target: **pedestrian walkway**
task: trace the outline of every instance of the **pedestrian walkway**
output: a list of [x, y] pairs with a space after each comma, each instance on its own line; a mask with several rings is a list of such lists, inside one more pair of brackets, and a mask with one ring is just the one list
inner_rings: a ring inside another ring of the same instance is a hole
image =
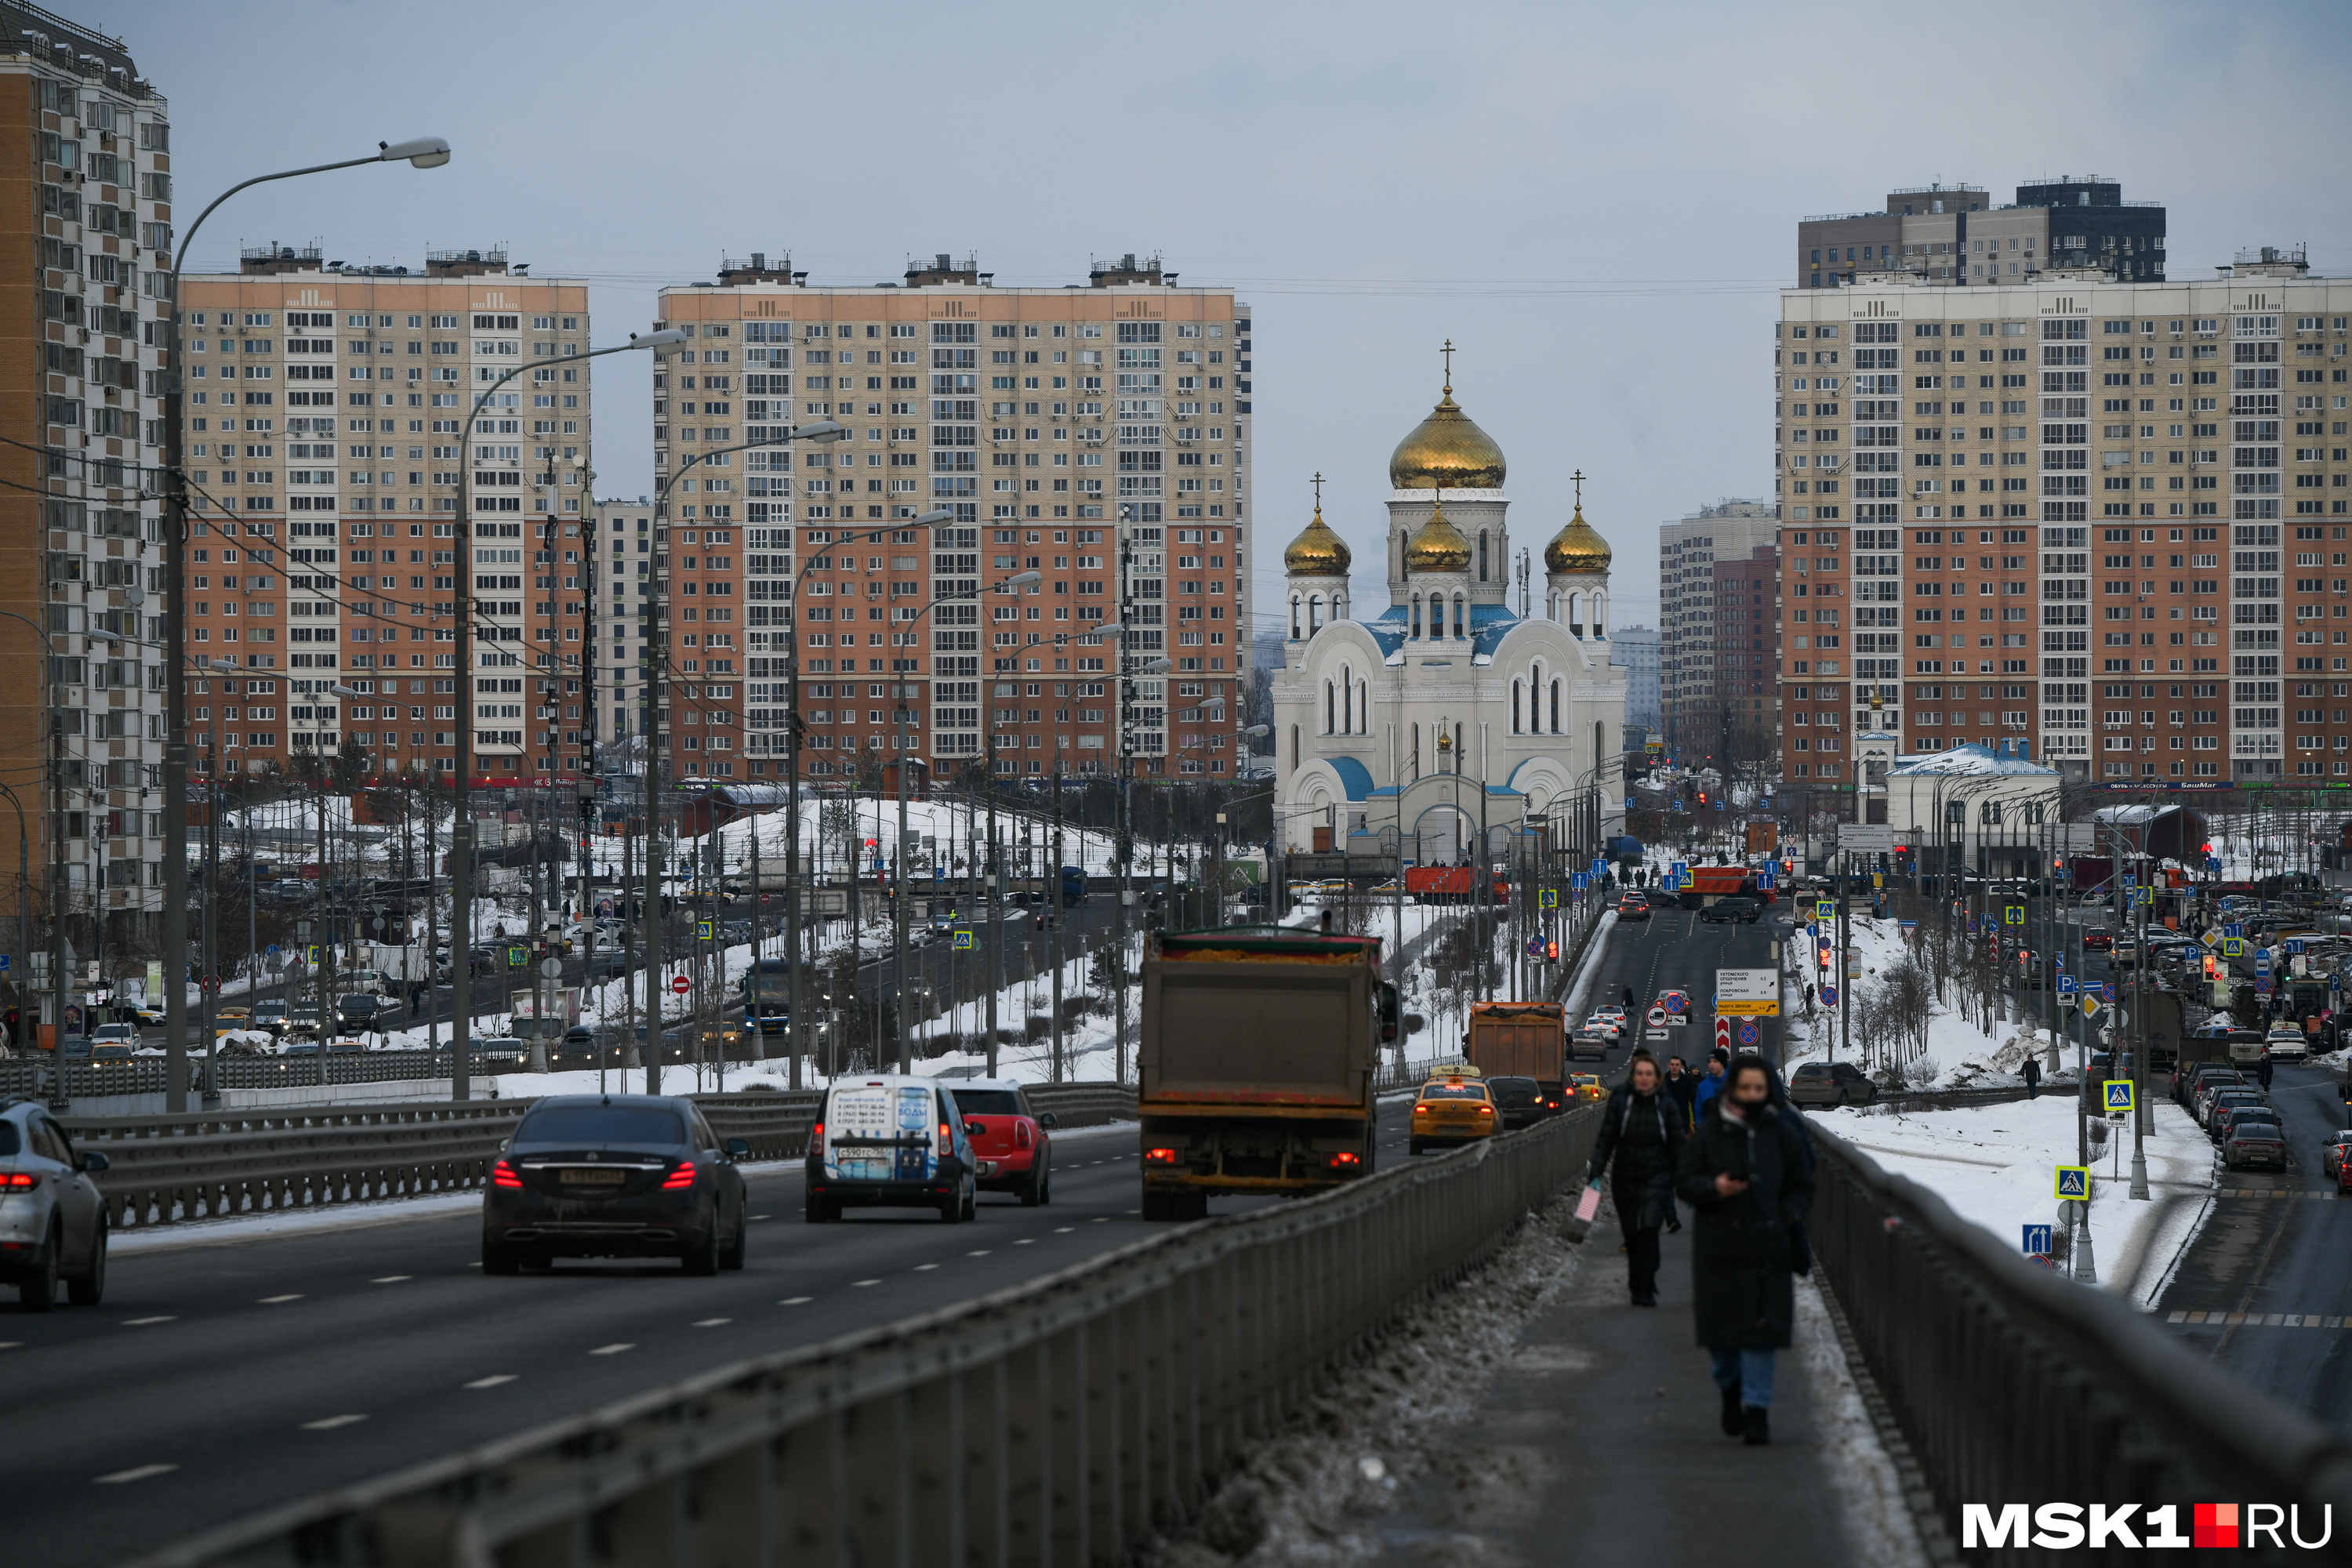
[[1629, 1306], [1626, 1266], [1612, 1207], [1604, 1202], [1574, 1279], [1526, 1325], [1517, 1355], [1496, 1377], [1474, 1415], [1439, 1443], [1444, 1456], [1380, 1524], [1384, 1566], [1484, 1562], [1553, 1566], [1737, 1562], [1744, 1568], [1894, 1568], [1926, 1563], [1894, 1491], [1883, 1458], [1849, 1383], [1822, 1377], [1801, 1348], [1809, 1331], [1827, 1332], [1818, 1310], [1808, 1312], [1800, 1281], [1799, 1346], [1780, 1353], [1770, 1447], [1752, 1448], [1720, 1433], [1718, 1395], [1706, 1354], [1693, 1342], [1690, 1227], [1664, 1238], [1659, 1308]]

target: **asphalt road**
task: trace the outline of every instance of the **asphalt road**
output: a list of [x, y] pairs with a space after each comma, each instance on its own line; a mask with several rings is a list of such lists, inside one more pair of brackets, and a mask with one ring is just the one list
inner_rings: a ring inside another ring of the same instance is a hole
[[[371, 1227], [116, 1256], [104, 1306], [36, 1316], [0, 1308], [0, 1422], [17, 1434], [6, 1556], [18, 1563], [112, 1563], [324, 1488], [358, 1481], [744, 1358], [827, 1340], [1064, 1268], [1162, 1228], [1141, 1222], [1133, 1131], [1067, 1133], [1057, 1141], [1050, 1205], [1024, 1209], [1011, 1196], [983, 1194], [977, 1223], [946, 1226], [926, 1212], [868, 1211], [826, 1227], [803, 1224], [799, 1163], [750, 1167], [753, 1225], [745, 1271], [694, 1279], [666, 1264], [562, 1263], [551, 1273], [488, 1280], [478, 1271], [478, 1211]], [[1403, 1162], [1408, 1104], [1384, 1106], [1375, 1159]], [[1217, 1200], [1214, 1214], [1280, 1200]]]
[[2322, 1137], [2352, 1123], [2339, 1097], [2340, 1078], [2321, 1068], [2276, 1067], [2271, 1094], [2290, 1143], [2288, 1172], [2219, 1172], [2213, 1208], [2157, 1306], [2157, 1320], [2223, 1369], [2340, 1428], [2352, 1429], [2352, 1203], [2339, 1202], [2319, 1156]]
[[[1677, 1054], [1696, 1067], [1713, 1047], [1713, 1016], [1706, 1011], [1715, 993], [1715, 971], [1719, 968], [1775, 968], [1769, 942], [1789, 938], [1787, 929], [1773, 919], [1786, 909], [1785, 903], [1773, 905], [1765, 917], [1753, 923], [1700, 923], [1696, 910], [1658, 910], [1646, 921], [1620, 920], [1585, 1008], [1622, 1002], [1624, 987], [1631, 987], [1634, 1001], [1626, 1005], [1635, 1025], [1609, 1053], [1604, 1077], [1612, 1082], [1640, 1036], [1640, 1016], [1662, 992], [1676, 988], [1688, 993], [1694, 1011], [1685, 1024], [1669, 1027], [1665, 1042], [1647, 1041], [1651, 1052], [1662, 1058]], [[1780, 1048], [1777, 1020], [1760, 1019], [1758, 1048], [1777, 1061]], [[1589, 1058], [1580, 1070], [1592, 1070]]]

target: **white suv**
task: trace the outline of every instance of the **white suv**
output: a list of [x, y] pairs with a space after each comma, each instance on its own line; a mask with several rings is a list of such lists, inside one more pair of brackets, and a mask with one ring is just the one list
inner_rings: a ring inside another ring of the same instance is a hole
[[107, 1207], [92, 1177], [110, 1167], [107, 1156], [93, 1150], [77, 1154], [63, 1129], [34, 1100], [17, 1099], [0, 1105], [0, 1279], [15, 1283], [24, 1310], [50, 1310], [60, 1277], [74, 1305], [98, 1306], [104, 1290], [108, 1230]]

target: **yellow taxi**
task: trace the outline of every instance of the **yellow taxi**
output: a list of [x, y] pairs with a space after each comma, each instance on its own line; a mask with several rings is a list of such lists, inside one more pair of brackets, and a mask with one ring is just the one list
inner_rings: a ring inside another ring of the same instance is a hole
[[1457, 1143], [1495, 1136], [1502, 1122], [1486, 1085], [1478, 1076], [1449, 1075], [1430, 1079], [1421, 1088], [1412, 1109], [1408, 1152], [1418, 1156], [1429, 1146]]
[[1601, 1100], [1606, 1097], [1606, 1089], [1599, 1075], [1588, 1074], [1571, 1074], [1567, 1078], [1566, 1086], [1571, 1100]]

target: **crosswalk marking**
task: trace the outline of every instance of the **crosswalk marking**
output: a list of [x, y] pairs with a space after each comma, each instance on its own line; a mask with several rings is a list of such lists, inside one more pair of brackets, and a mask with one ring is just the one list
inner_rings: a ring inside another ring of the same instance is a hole
[[2167, 1323], [2198, 1326], [2279, 1327], [2311, 1329], [2339, 1329], [2347, 1326], [2346, 1316], [2312, 1313], [2249, 1313], [2175, 1310], [2168, 1315]]

